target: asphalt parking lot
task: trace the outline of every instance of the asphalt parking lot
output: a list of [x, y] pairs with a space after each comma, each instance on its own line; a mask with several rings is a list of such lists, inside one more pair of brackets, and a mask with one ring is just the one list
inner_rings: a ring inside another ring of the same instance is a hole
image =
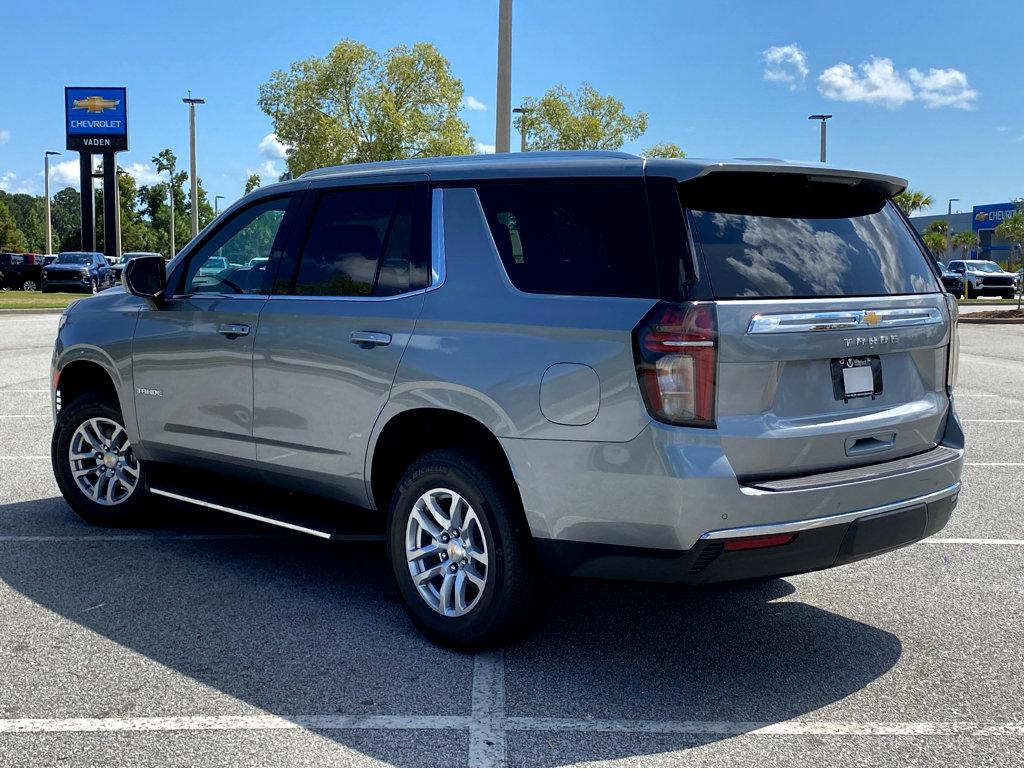
[[589, 582], [557, 583], [546, 618], [530, 637], [500, 652], [460, 655], [429, 644], [408, 622], [387, 573], [382, 545], [320, 542], [201, 512], [155, 507], [152, 527], [131, 531], [95, 529], [79, 521], [58, 495], [49, 464], [48, 368], [57, 315], [0, 315], [0, 764], [11, 765], [534, 765], [538, 764], [879, 766], [962, 765], [1018, 766], [1024, 756], [1024, 326], [964, 326], [958, 405], [970, 441], [963, 493], [951, 524], [934, 539], [869, 561], [760, 585], [699, 590]]

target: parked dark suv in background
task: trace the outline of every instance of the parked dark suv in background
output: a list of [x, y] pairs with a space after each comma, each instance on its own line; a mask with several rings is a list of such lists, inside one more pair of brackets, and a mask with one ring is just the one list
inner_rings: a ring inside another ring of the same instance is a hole
[[41, 280], [41, 272], [43, 268], [43, 255], [5, 252], [0, 254], [0, 289], [16, 289], [30, 291], [39, 289]]
[[42, 288], [43, 292], [54, 291], [84, 291], [92, 293], [114, 285], [113, 272], [104, 255], [97, 252], [61, 252], [56, 259], [42, 270]]

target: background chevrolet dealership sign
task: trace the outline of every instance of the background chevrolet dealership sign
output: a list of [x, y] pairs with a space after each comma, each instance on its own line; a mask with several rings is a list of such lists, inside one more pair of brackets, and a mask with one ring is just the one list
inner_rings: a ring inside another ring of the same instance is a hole
[[70, 150], [85, 150], [96, 154], [121, 151], [128, 149], [126, 88], [109, 88], [65, 87], [66, 148]]
[[1005, 203], [1001, 204], [992, 204], [980, 206], [973, 207], [972, 228], [974, 231], [994, 229], [1017, 210], [1013, 203]]

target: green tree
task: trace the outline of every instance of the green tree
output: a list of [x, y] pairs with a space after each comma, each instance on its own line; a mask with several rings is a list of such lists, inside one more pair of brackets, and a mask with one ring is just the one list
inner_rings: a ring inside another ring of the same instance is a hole
[[325, 57], [313, 57], [294, 62], [288, 71], [273, 71], [269, 81], [261, 85], [258, 105], [271, 117], [277, 138], [287, 146], [287, 169], [294, 175], [325, 165], [471, 153], [474, 145], [466, 124], [459, 116], [464, 93], [461, 81], [452, 74], [448, 60], [430, 43], [396, 46], [382, 54], [358, 42], [346, 39], [338, 43]]
[[249, 175], [245, 183], [244, 194], [248, 194], [259, 187], [261, 184], [261, 180], [258, 174], [254, 173]]
[[945, 252], [946, 244], [946, 239], [944, 235], [929, 229], [922, 234], [922, 239], [933, 255], [937, 259], [941, 259]]
[[969, 251], [978, 245], [979, 239], [977, 233], [970, 231], [966, 231], [953, 234], [950, 241], [953, 247], [960, 249], [960, 255], [962, 259], [966, 259]]
[[0, 251], [9, 251], [22, 252], [27, 250], [27, 243], [24, 235], [17, 226], [6, 204], [0, 202]]
[[685, 158], [685, 152], [677, 145], [673, 143], [656, 143], [641, 153], [641, 154], [648, 158]]
[[631, 116], [626, 112], [623, 103], [614, 97], [602, 95], [584, 81], [574, 94], [563, 85], [556, 85], [539, 99], [529, 97], [523, 100], [524, 111], [518, 114], [515, 123], [518, 131], [526, 133], [528, 150], [617, 150], [627, 142], [638, 138], [646, 131], [648, 121], [646, 113], [641, 112]]
[[893, 201], [909, 216], [916, 212], [933, 205], [933, 201], [932, 197], [918, 190], [912, 190], [908, 188], [902, 192], [893, 197]]
[[45, 247], [45, 233], [44, 229], [45, 207], [43, 197], [20, 193], [12, 194], [0, 190], [0, 202], [6, 205], [18, 229], [24, 234], [28, 252], [41, 253]]
[[51, 218], [53, 230], [55, 251], [78, 250], [81, 245], [81, 197], [78, 191], [70, 187], [66, 187], [55, 194], [51, 202]]

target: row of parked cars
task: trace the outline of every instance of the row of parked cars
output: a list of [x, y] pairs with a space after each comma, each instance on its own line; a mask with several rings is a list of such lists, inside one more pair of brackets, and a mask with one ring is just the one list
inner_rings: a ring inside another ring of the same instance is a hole
[[959, 298], [964, 297], [965, 284], [971, 298], [986, 295], [994, 295], [1012, 299], [1021, 288], [1024, 277], [1024, 268], [1015, 273], [1004, 270], [997, 263], [987, 260], [952, 260], [948, 264], [937, 262], [942, 271], [942, 282], [946, 290]]
[[106, 256], [98, 252], [70, 251], [54, 255], [4, 252], [0, 254], [0, 290], [49, 291], [83, 291], [94, 294], [120, 282], [125, 264], [135, 257], [160, 255], [146, 252], [126, 252], [120, 259]]

